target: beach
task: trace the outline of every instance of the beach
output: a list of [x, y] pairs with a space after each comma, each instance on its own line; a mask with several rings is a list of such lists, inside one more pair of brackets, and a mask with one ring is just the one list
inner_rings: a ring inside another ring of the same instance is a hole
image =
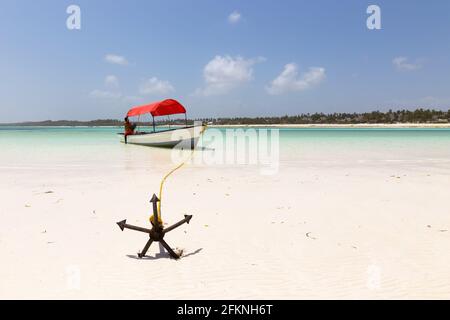
[[161, 178], [177, 164], [172, 158], [171, 150], [119, 144], [113, 128], [0, 128], [0, 192], [1, 196], [0, 267], [0, 299], [346, 299], [450, 299], [450, 217], [449, 213], [450, 167], [450, 128], [392, 129], [287, 128], [281, 129], [276, 169], [268, 173], [263, 165], [229, 164], [206, 164], [198, 159], [209, 152], [207, 147], [196, 151], [193, 160], [167, 179], [162, 200], [162, 219], [168, 226], [180, 220], [187, 214], [193, 215], [192, 221], [167, 234], [166, 241], [175, 249], [184, 251], [179, 261], [171, 259], [154, 243], [144, 259], [136, 258], [148, 239], [145, 234], [130, 230], [121, 231], [115, 223], [127, 218], [127, 223], [150, 228], [151, 195], [158, 192]]

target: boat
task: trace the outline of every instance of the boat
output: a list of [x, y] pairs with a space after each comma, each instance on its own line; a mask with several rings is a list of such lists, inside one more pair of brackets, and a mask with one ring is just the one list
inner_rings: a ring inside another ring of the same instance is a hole
[[[134, 117], [149, 114], [152, 116], [153, 124], [153, 131], [147, 132], [135, 131], [135, 133], [131, 135], [125, 135], [123, 132], [118, 134], [122, 143], [146, 146], [163, 147], [172, 148], [176, 146], [183, 148], [195, 148], [201, 135], [206, 129], [206, 125], [201, 123], [188, 126], [186, 108], [174, 99], [166, 99], [166, 100], [155, 102], [148, 104], [134, 107], [129, 110], [126, 115], [128, 117]], [[162, 130], [156, 130], [155, 121], [155, 117], [160, 116], [169, 116], [175, 114], [185, 114], [185, 125]]]

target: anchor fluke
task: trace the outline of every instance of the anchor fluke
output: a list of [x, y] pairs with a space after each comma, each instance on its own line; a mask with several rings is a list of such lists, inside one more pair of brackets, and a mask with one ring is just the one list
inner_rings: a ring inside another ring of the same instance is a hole
[[160, 199], [155, 195], [157, 194], [153, 194], [153, 195], [150, 201], [151, 203], [155, 203], [160, 201]]
[[119, 222], [117, 222], [117, 224], [120, 228], [122, 231], [123, 231], [126, 225], [126, 220], [126, 219]]

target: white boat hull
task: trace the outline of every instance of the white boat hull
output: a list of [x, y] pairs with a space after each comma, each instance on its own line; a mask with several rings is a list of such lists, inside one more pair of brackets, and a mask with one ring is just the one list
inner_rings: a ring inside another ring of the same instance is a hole
[[147, 146], [166, 147], [171, 148], [177, 146], [181, 148], [194, 148], [198, 142], [198, 140], [203, 132], [207, 128], [204, 126], [193, 126], [176, 129], [172, 129], [168, 130], [144, 133], [139, 133], [132, 135], [127, 136], [125, 141], [124, 134], [119, 134], [120, 140], [122, 143], [140, 145]]

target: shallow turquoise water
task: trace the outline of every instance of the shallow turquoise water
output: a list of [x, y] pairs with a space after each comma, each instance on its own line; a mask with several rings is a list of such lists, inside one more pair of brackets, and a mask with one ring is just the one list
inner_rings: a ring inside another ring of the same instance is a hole
[[[447, 163], [450, 161], [450, 129], [442, 129], [428, 128], [424, 129], [346, 128], [283, 128], [279, 131], [279, 158], [281, 164], [316, 163], [328, 163], [372, 161], [427, 161]], [[116, 133], [122, 132], [122, 127], [0, 127], [0, 163], [3, 167], [12, 165], [25, 166], [41, 165], [48, 163], [64, 165], [90, 165], [94, 162], [98, 165], [121, 165], [125, 163], [140, 163], [144, 165], [154, 164], [160, 161], [169, 161], [169, 154], [167, 150], [136, 146], [125, 146], [119, 142]], [[222, 133], [225, 140], [225, 128], [209, 128], [204, 137], [205, 146], [213, 134]], [[258, 128], [255, 132], [260, 133], [263, 128]]]
[[[377, 141], [386, 139], [391, 140], [396, 140], [400, 139], [405, 141], [418, 140], [425, 140], [431, 142], [438, 140], [450, 141], [450, 129], [434, 128], [391, 128], [387, 129], [383, 128], [282, 128], [278, 129], [280, 133], [280, 142], [285, 142], [289, 140], [340, 140], [344, 139], [353, 140], [366, 140]], [[59, 142], [64, 143], [69, 140], [82, 141], [85, 143], [91, 141], [111, 142], [112, 143], [117, 141], [115, 134], [123, 131], [122, 127], [22, 127], [18, 126], [10, 127], [0, 127], [0, 143], [11, 143], [24, 142], [32, 143], [38, 140], [45, 139], [45, 143], [52, 142]], [[228, 129], [237, 129], [223, 127], [221, 128], [209, 128], [216, 130], [224, 131]], [[258, 127], [256, 130], [266, 129], [270, 130], [270, 128]], [[243, 126], [242, 130], [250, 130]], [[159, 131], [166, 128], [160, 127]]]

